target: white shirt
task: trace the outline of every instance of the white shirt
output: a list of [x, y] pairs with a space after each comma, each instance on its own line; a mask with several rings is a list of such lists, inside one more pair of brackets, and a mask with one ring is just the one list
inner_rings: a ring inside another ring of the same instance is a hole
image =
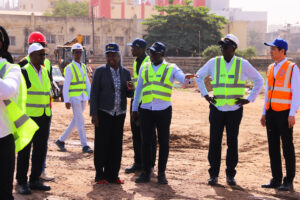
[[[291, 106], [289, 114], [289, 116], [295, 116], [295, 114], [300, 104], [300, 77], [299, 69], [297, 65], [296, 64], [293, 68], [291, 81], [291, 85], [292, 99]], [[263, 109], [263, 115], [267, 114], [266, 113], [266, 105], [268, 97], [268, 77], [266, 81], [265, 92], [265, 101]], [[282, 65], [287, 61], [286, 57], [285, 59], [278, 63], [275, 63], [274, 68], [274, 77], [276, 77], [277, 73]]]
[[[142, 96], [143, 84], [143, 80], [142, 75], [143, 67], [142, 65], [139, 71], [139, 76], [135, 93], [132, 109], [132, 111], [138, 111], [138, 107], [140, 102], [141, 102]], [[171, 102], [165, 101], [158, 99], [154, 98], [152, 102], [148, 103], [143, 103], [141, 104], [141, 108], [151, 110], [160, 111], [158, 110], [163, 110], [171, 106]], [[170, 77], [170, 80], [173, 84], [174, 80], [176, 80], [184, 84], [187, 84], [188, 80], [186, 82], [185, 77], [185, 75], [181, 69], [176, 65], [173, 65], [173, 68], [172, 73]], [[152, 66], [155, 74], [161, 65], [166, 63], [165, 59], [160, 65], [155, 66], [152, 62]]]
[[41, 67], [39, 71], [38, 71], [34, 65], [30, 62], [30, 65], [33, 67], [37, 74], [40, 80], [41, 84], [42, 86], [43, 84], [42, 71], [42, 66], [39, 67]]
[[[13, 101], [17, 102], [18, 98], [20, 81], [21, 79], [21, 72], [20, 68], [16, 64], [8, 73], [5, 77], [4, 79], [0, 79], [0, 138], [2, 138], [6, 136], [11, 133], [12, 133], [12, 129], [10, 125], [10, 123], [11, 123], [7, 117], [7, 110], [5, 105], [3, 101], [11, 98]], [[7, 60], [0, 57], [0, 63], [5, 62]]]
[[[70, 84], [73, 78], [73, 75], [70, 66], [67, 66], [65, 70], [65, 79], [63, 89], [64, 102], [66, 103], [70, 103], [70, 99], [75, 99], [81, 101], [85, 101], [89, 100], [90, 94], [91, 85], [88, 77], [88, 73], [86, 71], [86, 87], [88, 96], [85, 95], [83, 91], [80, 96], [69, 97], [69, 90]], [[83, 77], [83, 71], [82, 64], [77, 62], [73, 60], [72, 63], [74, 63], [78, 68], [81, 74], [81, 77]]]
[[[251, 102], [254, 102], [258, 95], [264, 84], [264, 80], [262, 76], [259, 73], [247, 60], [243, 59], [242, 60], [241, 71], [241, 75], [240, 79], [245, 82], [248, 78], [249, 79], [254, 82], [254, 86], [250, 94], [247, 99]], [[195, 79], [197, 80], [196, 81], [200, 90], [202, 97], [207, 96], [208, 92], [205, 86], [204, 80], [209, 74], [214, 80], [215, 66], [215, 59], [217, 58], [212, 58], [202, 67], [200, 68], [196, 74], [200, 77]], [[227, 104], [223, 106], [216, 106], [217, 109], [221, 111], [234, 111], [240, 108], [240, 106], [236, 105], [227, 105]], [[225, 62], [227, 72], [229, 71], [234, 60], [235, 56], [234, 55], [230, 62], [227, 63], [225, 59]]]

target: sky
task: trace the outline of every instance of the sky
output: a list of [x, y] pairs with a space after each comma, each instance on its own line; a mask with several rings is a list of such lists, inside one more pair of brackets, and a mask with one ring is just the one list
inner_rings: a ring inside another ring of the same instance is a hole
[[300, 24], [300, 0], [230, 0], [230, 7], [233, 8], [242, 8], [242, 10], [247, 11], [267, 11], [268, 13], [268, 25], [275, 24], [290, 24], [294, 25], [296, 24]]

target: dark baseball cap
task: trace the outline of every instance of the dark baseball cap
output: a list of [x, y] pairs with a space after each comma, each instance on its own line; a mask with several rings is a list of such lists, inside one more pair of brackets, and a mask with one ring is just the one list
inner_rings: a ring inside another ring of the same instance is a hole
[[110, 43], [106, 45], [105, 48], [105, 53], [114, 52], [119, 52], [119, 48], [118, 44], [114, 43]]
[[147, 45], [146, 41], [143, 39], [137, 38], [131, 43], [126, 44], [129, 46], [134, 46], [139, 47], [145, 49]]
[[286, 52], [288, 49], [288, 44], [285, 40], [280, 38], [276, 38], [272, 43], [266, 43], [265, 41], [264, 45], [269, 46], [273, 46], [278, 47], [282, 49], [285, 49]]
[[156, 53], [164, 53], [166, 51], [166, 47], [163, 43], [159, 42], [154, 42], [156, 43], [153, 43], [151, 47], [147, 48]]

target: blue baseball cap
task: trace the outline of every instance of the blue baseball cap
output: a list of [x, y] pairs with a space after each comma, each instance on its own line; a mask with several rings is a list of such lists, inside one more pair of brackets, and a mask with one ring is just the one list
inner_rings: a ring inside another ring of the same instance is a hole
[[134, 46], [139, 47], [145, 49], [147, 45], [146, 41], [143, 39], [137, 38], [131, 43], [126, 44], [129, 46]]
[[280, 38], [276, 38], [272, 43], [264, 43], [264, 45], [269, 46], [273, 46], [278, 47], [282, 49], [285, 49], [286, 52], [288, 49], [288, 44], [285, 40]]
[[166, 51], [166, 47], [163, 43], [159, 42], [154, 42], [156, 43], [153, 43], [151, 47], [147, 48], [156, 53], [164, 53]]
[[119, 48], [118, 44], [114, 43], [110, 43], [106, 45], [105, 48], [105, 53], [114, 52], [119, 52]]

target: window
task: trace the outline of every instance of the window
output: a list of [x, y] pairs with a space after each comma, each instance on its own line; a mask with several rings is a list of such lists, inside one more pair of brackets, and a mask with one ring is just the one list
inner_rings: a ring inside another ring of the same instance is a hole
[[124, 37], [115, 37], [115, 39], [116, 43], [120, 45], [121, 46], [125, 45], [124, 44]]
[[84, 37], [83, 41], [83, 45], [89, 45], [90, 43], [90, 37], [91, 36], [87, 35], [82, 36]]
[[46, 35], [46, 37], [47, 43], [52, 44], [56, 43], [56, 36], [54, 35], [48, 34], [50, 35]]
[[10, 45], [15, 46], [16, 44], [16, 37], [14, 36], [9, 36], [10, 41]]
[[61, 43], [59, 44], [64, 43], [64, 35], [57, 35], [58, 44], [59, 43]]

